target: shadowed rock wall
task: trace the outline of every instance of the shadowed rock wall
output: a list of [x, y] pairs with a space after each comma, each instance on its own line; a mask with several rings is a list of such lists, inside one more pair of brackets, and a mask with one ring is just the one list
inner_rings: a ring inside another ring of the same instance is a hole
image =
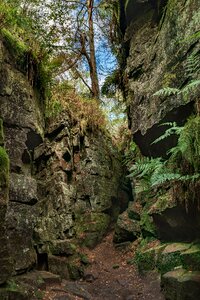
[[[169, 87], [181, 89], [186, 86], [190, 79], [190, 75], [187, 68], [188, 57], [199, 50], [199, 40], [193, 36], [199, 29], [199, 1], [195, 0], [183, 1], [182, 0], [176, 1], [172, 0], [166, 1], [134, 1], [128, 1], [125, 7], [125, 15], [127, 27], [124, 36], [124, 44], [128, 46], [125, 72], [124, 73], [124, 82], [130, 126], [135, 140], [140, 147], [143, 154], [151, 156], [160, 156], [165, 154], [167, 150], [175, 144], [175, 141], [169, 140], [161, 146], [151, 145], [154, 140], [164, 132], [166, 128], [159, 128], [158, 124], [165, 122], [174, 121], [181, 125], [185, 122], [187, 118], [194, 110], [194, 105], [193, 101], [197, 98], [198, 94], [194, 94], [185, 100], [181, 95], [168, 97], [157, 97], [152, 95], [157, 91], [165, 87]], [[155, 13], [157, 14], [156, 20]]]
[[[194, 35], [199, 31], [199, 18], [200, 14], [199, 1], [195, 0], [141, 1], [127, 1], [125, 5], [121, 5], [122, 10], [120, 21], [123, 38], [122, 48], [125, 48], [124, 67], [123, 81], [129, 120], [129, 125], [132, 131], [133, 139], [139, 147], [142, 154], [151, 157], [167, 157], [166, 152], [177, 144], [177, 135], [172, 135], [156, 144], [151, 143], [164, 133], [168, 126], [158, 126], [163, 123], [175, 121], [181, 127], [193, 113], [199, 113], [198, 102], [200, 92], [199, 88], [189, 93], [189, 97], [183, 97], [181, 93], [177, 95], [171, 95], [167, 97], [155, 96], [154, 92], [167, 87], [182, 89], [191, 81], [191, 69], [188, 73], [188, 61], [194, 54], [199, 55], [200, 44], [199, 37]], [[199, 196], [199, 182], [193, 185], [188, 182], [184, 184], [170, 183], [162, 188], [161, 195], [154, 193], [149, 197], [145, 195], [138, 195], [135, 202], [129, 204], [129, 208], [119, 217], [116, 228], [115, 242], [119, 242], [136, 239], [142, 233], [143, 237], [153, 236], [168, 241], [191, 241], [200, 238], [200, 229]], [[199, 79], [199, 71], [194, 74], [192, 79]], [[121, 4], [125, 2], [120, 0]]]

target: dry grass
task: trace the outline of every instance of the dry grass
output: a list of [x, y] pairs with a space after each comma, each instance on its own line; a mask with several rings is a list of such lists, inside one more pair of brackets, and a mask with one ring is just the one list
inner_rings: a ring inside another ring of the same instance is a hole
[[59, 114], [62, 112], [67, 112], [71, 118], [71, 119], [80, 123], [81, 131], [84, 132], [87, 128], [93, 131], [96, 129], [105, 130], [107, 122], [105, 115], [100, 107], [98, 100], [89, 98], [85, 98], [78, 95], [74, 89], [65, 86], [59, 85], [53, 89], [51, 99], [49, 103], [49, 108], [48, 108], [50, 116], [54, 116]]

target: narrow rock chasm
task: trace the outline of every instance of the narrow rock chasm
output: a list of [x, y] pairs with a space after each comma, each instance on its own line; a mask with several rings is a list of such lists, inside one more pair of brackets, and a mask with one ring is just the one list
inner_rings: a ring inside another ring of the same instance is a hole
[[[83, 97], [81, 101], [75, 91], [75, 85], [65, 81], [58, 94], [59, 81], [51, 82], [48, 71], [54, 72], [54, 64], [62, 67], [63, 59], [72, 65], [75, 79], [79, 78], [78, 63], [63, 53], [50, 59], [53, 65], [45, 65], [45, 55], [34, 43], [33, 51], [24, 46], [33, 38], [24, 38], [25, 44], [21, 43], [24, 29], [19, 30], [16, 43], [13, 31], [7, 24], [12, 16], [22, 7], [9, 11], [9, 4], [4, 0], [7, 12], [0, 6], [0, 89], [0, 283], [0, 299], [5, 300], [63, 300], [72, 299], [111, 300], [115, 299], [132, 300], [197, 300], [200, 293], [200, 243], [199, 160], [199, 36], [199, 4], [197, 0], [129, 1], [117, 0], [112, 9], [111, 39], [116, 39], [119, 65], [114, 81], [121, 88], [118, 98], [122, 95], [129, 122], [129, 129], [123, 124], [119, 137], [109, 133], [104, 123], [104, 117], [99, 111], [98, 97], [92, 100], [81, 86]], [[75, 45], [81, 46], [81, 54], [88, 60], [88, 37], [77, 31]], [[176, 130], [158, 143], [153, 143], [171, 127], [170, 122]], [[34, 6], [31, 1], [23, 8], [27, 15]], [[169, 151], [180, 146], [178, 154], [174, 160]], [[155, 183], [159, 171], [165, 178]], [[89, 62], [90, 76], [94, 68], [96, 64]], [[98, 90], [92, 90], [95, 81], [90, 89], [94, 97]], [[49, 93], [47, 86], [52, 84], [54, 89]], [[87, 15], [92, 14], [89, 4]], [[138, 164], [141, 169], [134, 173]], [[8, 12], [8, 19], [2, 21]], [[141, 165], [147, 161], [147, 167]], [[185, 131], [185, 138], [180, 139]], [[151, 162], [149, 174], [147, 169]], [[175, 131], [180, 130], [179, 135]]]

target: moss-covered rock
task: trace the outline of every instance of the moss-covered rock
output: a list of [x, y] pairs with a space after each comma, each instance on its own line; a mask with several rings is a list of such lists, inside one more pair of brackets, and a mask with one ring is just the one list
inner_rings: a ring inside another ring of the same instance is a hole
[[150, 250], [152, 249], [149, 250], [144, 252], [137, 251], [133, 261], [131, 262], [133, 262], [137, 265], [139, 272], [146, 271], [154, 270], [156, 267], [155, 257], [155, 253], [154, 250]]
[[153, 219], [151, 215], [144, 209], [142, 210], [141, 216], [140, 225], [143, 238], [148, 237], [149, 235], [149, 237], [153, 236], [156, 237], [156, 227], [153, 221]]
[[136, 240], [139, 236], [141, 232], [140, 228], [140, 224], [139, 221], [132, 219], [130, 219], [128, 215], [128, 211], [126, 211], [119, 215], [115, 228], [115, 232], [113, 241], [116, 243], [122, 243], [128, 241], [132, 241]]
[[[159, 195], [155, 195], [151, 204], [148, 210], [148, 214], [153, 218], [153, 222], [155, 226], [155, 231], [158, 238], [164, 242], [191, 242], [198, 238], [199, 234], [199, 216], [198, 209], [196, 209], [192, 203], [192, 199], [197, 197], [192, 190], [188, 192], [190, 187], [184, 186], [180, 184], [174, 184], [174, 187], [162, 192], [163, 193]], [[186, 206], [185, 202], [187, 202], [189, 212], [187, 212]], [[198, 190], [198, 186], [196, 183], [196, 191]], [[196, 198], [195, 203], [196, 201], [198, 201]]]
[[0, 287], [0, 299], [3, 300], [13, 299], [25, 300], [29, 300], [31, 296], [29, 291], [26, 287], [15, 282], [14, 280], [9, 280], [7, 284], [4, 284], [4, 285]]
[[167, 272], [172, 270], [177, 267], [182, 267], [183, 262], [182, 261], [181, 253], [190, 248], [191, 245], [190, 244], [178, 243], [174, 243], [166, 246], [162, 252], [158, 256], [156, 260], [156, 266], [160, 273], [163, 274]]
[[200, 291], [200, 272], [198, 271], [187, 271], [183, 269], [178, 269], [167, 273], [162, 276], [161, 283], [162, 289], [166, 299], [171, 300], [185, 300], [189, 299], [194, 300], [199, 299]]
[[48, 258], [48, 267], [50, 272], [61, 276], [64, 279], [69, 279], [70, 277], [68, 266], [68, 259], [64, 257], [54, 256], [55, 255], [50, 255]]
[[48, 263], [49, 271], [53, 273], [61, 276], [61, 278], [66, 279], [78, 280], [79, 279], [83, 276], [84, 270], [84, 263], [82, 263], [82, 258], [78, 253], [68, 258], [59, 256], [51, 255], [48, 258]]
[[[150, 249], [145, 250], [141, 247], [137, 250], [136, 255], [133, 261], [138, 267], [139, 271], [144, 271], [156, 269], [162, 274], [164, 274], [177, 268], [184, 267], [184, 269], [192, 271], [199, 271], [199, 259], [200, 255], [199, 250], [199, 245], [193, 245], [189, 243], [172, 243], [170, 244], [161, 244], [157, 246], [149, 248]], [[144, 247], [148, 248], [148, 244]]]
[[160, 254], [165, 246], [163, 245], [159, 246], [157, 246], [146, 250], [138, 249], [134, 258], [133, 261], [137, 266], [140, 272], [141, 271], [147, 271], [156, 269], [157, 265], [157, 258]]
[[68, 240], [56, 240], [51, 242], [49, 246], [49, 251], [54, 255], [66, 256], [70, 256], [74, 254], [75, 254], [76, 250], [76, 245], [72, 243]]
[[8, 155], [6, 151], [3, 147], [0, 146], [0, 187], [1, 189], [6, 188], [8, 188], [9, 180], [9, 166], [10, 164]]
[[193, 245], [187, 250], [182, 253], [181, 254], [182, 264], [184, 268], [190, 271], [192, 270], [196, 271], [200, 271], [200, 246], [199, 244], [197, 245]]
[[93, 247], [100, 241], [107, 231], [108, 228], [110, 223], [110, 218], [107, 214], [101, 213], [96, 213], [90, 212], [92, 213], [86, 213], [81, 215], [79, 214], [76, 215], [76, 221], [75, 225], [76, 231], [76, 237], [80, 244], [89, 247]]
[[1, 34], [6, 45], [6, 46], [10, 51], [19, 67], [23, 68], [22, 69], [22, 70], [25, 69], [27, 56], [29, 51], [28, 46], [22, 41], [18, 39], [20, 38], [15, 37], [10, 31], [4, 28], [2, 29], [1, 30]]

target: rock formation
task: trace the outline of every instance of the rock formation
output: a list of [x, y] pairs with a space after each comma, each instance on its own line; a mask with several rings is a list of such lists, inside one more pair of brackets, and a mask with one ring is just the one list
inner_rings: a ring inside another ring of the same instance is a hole
[[[189, 74], [187, 71], [187, 60], [190, 55], [197, 52], [199, 48], [198, 38], [190, 38], [198, 30], [199, 8], [198, 1], [192, 0], [186, 3], [183, 1], [141, 1], [128, 1], [124, 11], [127, 26], [124, 37], [124, 43], [127, 49], [126, 58], [126, 66], [124, 74], [124, 78], [125, 92], [127, 101], [130, 126], [135, 140], [144, 155], [155, 156], [161, 156], [165, 154], [168, 149], [174, 145], [174, 141], [168, 140], [163, 142], [162, 146], [151, 143], [165, 131], [166, 127], [157, 126], [162, 123], [175, 121], [182, 125], [194, 110], [194, 100], [197, 96], [197, 93], [184, 100], [181, 96], [167, 97], [164, 98], [153, 96], [158, 90], [167, 87], [183, 88], [187, 83], [189, 79]], [[154, 20], [155, 9], [152, 7], [151, 2], [160, 3], [158, 21]]]
[[[116, 219], [120, 209], [120, 186], [123, 179], [123, 170], [119, 156], [109, 137], [99, 130], [94, 131], [84, 128], [66, 112], [54, 119], [45, 122], [44, 109], [44, 100], [37, 86], [30, 81], [27, 69], [16, 63], [15, 53], [8, 46], [5, 38], [1, 38], [0, 45], [0, 71], [1, 75], [0, 88], [0, 115], [3, 121], [3, 129], [1, 124], [1, 132], [4, 131], [5, 147], [10, 159], [10, 183], [8, 191], [8, 169], [5, 174], [1, 174], [1, 243], [0, 261], [1, 271], [0, 283], [4, 282], [11, 274], [9, 261], [11, 260], [13, 268], [12, 275], [20, 274], [34, 268], [42, 270], [48, 270], [61, 275], [65, 278], [76, 278], [80, 276], [81, 270], [81, 259], [76, 250], [77, 246], [85, 245], [92, 248], [100, 241], [107, 231], [111, 223]], [[127, 205], [130, 195], [125, 191], [121, 191], [125, 201], [123, 205]], [[4, 163], [3, 156], [5, 151], [1, 146], [1, 169]], [[3, 138], [2, 133], [0, 137], [1, 145], [3, 147]]]
[[[184, 125], [188, 117], [198, 113], [199, 87], [189, 97], [180, 92], [157, 97], [155, 93], [160, 90], [172, 88], [182, 91], [191, 80], [191, 72], [188, 72], [189, 61], [195, 55], [199, 56], [199, 38], [195, 35], [199, 30], [199, 4], [197, 0], [184, 1], [180, 0], [176, 1], [135, 1], [120, 1], [120, 13], [119, 17], [121, 30], [123, 37], [122, 42], [121, 61], [123, 72], [122, 84], [126, 100], [129, 119], [129, 125], [132, 132], [133, 141], [138, 145], [142, 155], [155, 158], [157, 157], [168, 158], [167, 151], [177, 144], [177, 136], [173, 135], [155, 144], [151, 144], [165, 132], [168, 127], [159, 125], [168, 122], [175, 122], [180, 126]], [[138, 193], [134, 202], [130, 203], [128, 209], [120, 215], [117, 222], [114, 242], [135, 241], [141, 233], [143, 239], [159, 238], [163, 242], [193, 242], [200, 239], [200, 222], [199, 199], [198, 193], [199, 181], [195, 185], [167, 182], [159, 191], [155, 189], [148, 195]], [[170, 273], [163, 277], [163, 283], [166, 299], [195, 299], [194, 293], [198, 292], [199, 278], [195, 271], [199, 270], [199, 263], [190, 267], [179, 260], [173, 266], [167, 261], [170, 267], [166, 272], [181, 266], [194, 271], [194, 276], [189, 278], [187, 272], [182, 270]], [[146, 258], [141, 253], [147, 249], [143, 247], [138, 251], [137, 264], [159, 269], [164, 262], [154, 262], [150, 253], [153, 248], [146, 252]], [[193, 295], [186, 292], [190, 279], [194, 285]], [[156, 253], [157, 260], [161, 252], [162, 244]], [[199, 71], [197, 71], [192, 79], [198, 79]], [[175, 281], [180, 285], [180, 289], [175, 288]], [[171, 250], [176, 257], [176, 250]], [[192, 261], [191, 256], [187, 262]]]

